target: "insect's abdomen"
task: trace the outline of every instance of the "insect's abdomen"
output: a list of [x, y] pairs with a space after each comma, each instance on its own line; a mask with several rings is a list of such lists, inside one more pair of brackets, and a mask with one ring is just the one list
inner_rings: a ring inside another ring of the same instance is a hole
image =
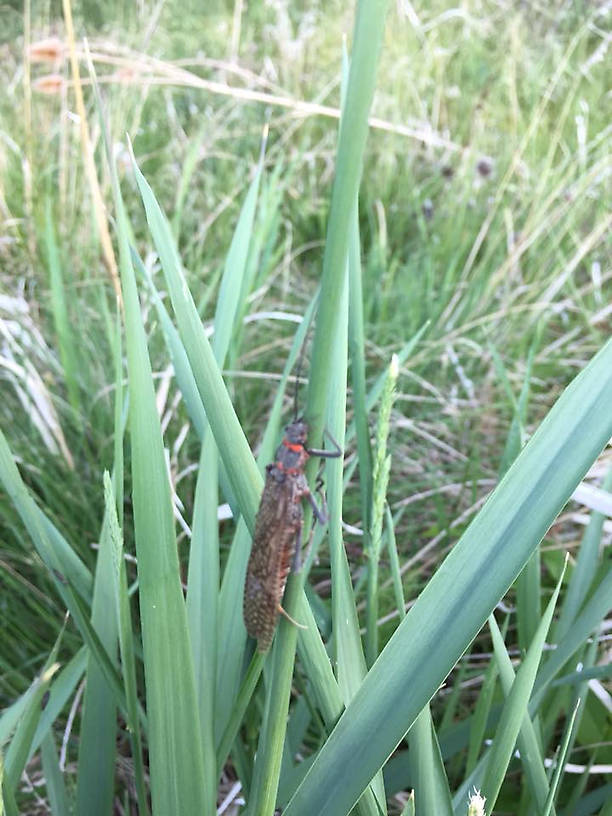
[[279, 482], [273, 472], [268, 471], [256, 522], [251, 552], [247, 569], [243, 606], [243, 614], [247, 632], [258, 641], [258, 651], [267, 651], [271, 644], [276, 626], [279, 605], [282, 599], [295, 546], [296, 536], [302, 520], [302, 512], [299, 497], [294, 495], [294, 479], [288, 476]]

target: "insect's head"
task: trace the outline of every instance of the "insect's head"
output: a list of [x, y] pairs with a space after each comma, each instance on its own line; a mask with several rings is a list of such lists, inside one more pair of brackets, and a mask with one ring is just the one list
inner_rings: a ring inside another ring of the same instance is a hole
[[303, 417], [299, 417], [293, 422], [285, 427], [285, 436], [288, 442], [292, 444], [298, 444], [304, 446], [306, 442], [308, 433], [308, 426]]

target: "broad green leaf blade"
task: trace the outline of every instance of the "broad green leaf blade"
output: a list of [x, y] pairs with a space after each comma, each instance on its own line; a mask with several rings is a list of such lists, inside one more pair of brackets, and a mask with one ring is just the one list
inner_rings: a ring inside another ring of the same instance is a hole
[[[496, 731], [491, 748], [482, 787], [483, 795], [486, 799], [486, 812], [491, 815], [510, 762], [516, 741], [527, 713], [528, 704], [545, 642], [550, 626], [563, 578], [562, 574], [538, 626], [535, 635], [509, 691]], [[499, 661], [500, 675], [503, 684], [504, 678], [502, 671], [507, 658], [505, 647], [499, 643], [501, 636], [497, 627], [493, 624], [492, 629], [498, 636], [496, 654], [501, 651], [504, 657]], [[535, 736], [527, 725], [525, 731], [531, 739], [524, 741], [523, 746], [538, 750], [534, 744]], [[536, 758], [531, 755], [525, 758], [525, 762], [533, 762]], [[539, 785], [535, 790], [538, 795], [543, 791]]]
[[[478, 515], [450, 553], [388, 643], [286, 809], [285, 816], [323, 812], [346, 813], [439, 686], [501, 598], [612, 433], [612, 341], [608, 342], [567, 388]], [[350, 765], [352, 772], [348, 779], [342, 770]]]

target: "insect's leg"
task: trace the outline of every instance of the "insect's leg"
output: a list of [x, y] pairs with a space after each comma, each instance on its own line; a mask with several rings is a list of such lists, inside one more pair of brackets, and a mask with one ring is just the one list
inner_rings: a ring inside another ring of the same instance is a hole
[[341, 448], [332, 435], [325, 429], [324, 433], [332, 443], [337, 450], [332, 451], [324, 450], [325, 449], [304, 448], [309, 455], [324, 458], [336, 458], [341, 456], [343, 452]]
[[292, 562], [291, 571], [295, 573], [299, 572], [301, 568], [301, 558], [302, 536], [302, 527], [301, 522], [296, 535], [296, 540], [294, 553]]
[[[327, 511], [326, 504], [324, 498], [322, 500], [323, 508], [319, 508], [313, 495], [309, 490], [305, 495], [312, 507], [314, 515], [319, 523], [319, 524], [323, 525], [328, 521], [327, 515]], [[317, 492], [321, 492], [320, 487], [317, 487]]]
[[300, 623], [290, 616], [287, 611], [286, 611], [279, 602], [277, 609], [277, 611], [281, 614], [290, 622], [300, 629], [304, 630], [308, 629], [308, 626]]

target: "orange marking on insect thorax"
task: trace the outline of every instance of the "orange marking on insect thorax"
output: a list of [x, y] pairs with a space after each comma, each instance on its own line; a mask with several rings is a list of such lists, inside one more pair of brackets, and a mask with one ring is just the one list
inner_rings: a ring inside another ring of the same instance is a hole
[[304, 450], [303, 445], [289, 442], [287, 439], [282, 439], [282, 443], [285, 447], [293, 452], [299, 453]]

